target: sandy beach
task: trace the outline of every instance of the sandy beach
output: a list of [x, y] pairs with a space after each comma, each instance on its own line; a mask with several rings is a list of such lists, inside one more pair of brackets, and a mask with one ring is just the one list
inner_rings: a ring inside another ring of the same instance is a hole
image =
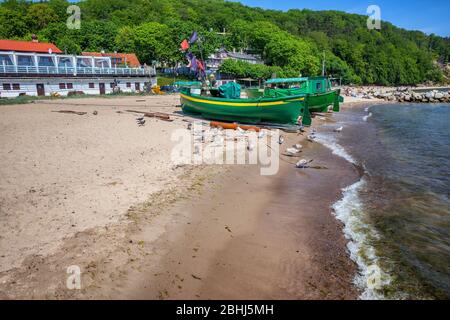
[[[327, 169], [296, 170], [291, 158], [283, 157], [278, 175], [264, 177], [259, 174], [258, 166], [218, 165], [176, 166], [169, 159], [173, 145], [169, 136], [174, 129], [188, 127], [179, 114], [179, 97], [175, 95], [159, 96], [73, 99], [44, 101], [23, 105], [2, 106], [0, 174], [0, 297], [6, 299], [27, 298], [70, 299], [99, 298], [154, 299], [355, 299], [359, 295], [352, 283], [357, 268], [349, 258], [341, 226], [332, 214], [330, 206], [342, 195], [340, 189], [358, 180], [358, 170], [319, 144], [307, 142], [304, 134], [287, 134], [283, 148], [299, 142], [305, 147], [302, 155]], [[147, 118], [145, 126], [137, 126], [134, 113], [127, 113], [127, 109], [172, 113], [173, 122]], [[68, 266], [79, 266], [82, 273], [82, 290], [69, 290], [66, 285]], [[56, 109], [88, 112], [84, 115], [56, 113]], [[323, 121], [332, 122], [332, 114], [324, 120], [314, 119], [315, 128]], [[357, 99], [351, 99], [350, 103], [362, 103]]]

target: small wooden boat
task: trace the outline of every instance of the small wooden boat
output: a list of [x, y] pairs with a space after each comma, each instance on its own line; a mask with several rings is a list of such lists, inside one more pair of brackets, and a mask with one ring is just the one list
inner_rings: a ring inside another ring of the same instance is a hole
[[276, 98], [236, 99], [231, 99], [193, 94], [189, 87], [183, 87], [180, 92], [182, 109], [186, 114], [200, 115], [205, 118], [225, 121], [257, 124], [262, 123], [287, 124], [297, 124], [300, 118], [304, 125], [311, 125], [311, 119], [310, 114], [305, 105], [305, 95]]

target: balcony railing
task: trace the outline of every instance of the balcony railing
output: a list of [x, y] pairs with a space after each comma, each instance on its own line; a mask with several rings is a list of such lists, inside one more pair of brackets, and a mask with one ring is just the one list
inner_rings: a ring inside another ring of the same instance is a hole
[[12, 74], [35, 75], [41, 74], [54, 75], [112, 75], [135, 76], [155, 76], [155, 70], [150, 68], [110, 68], [88, 67], [62, 67], [42, 66], [38, 67], [32, 66], [22, 66], [0, 65], [0, 74]]

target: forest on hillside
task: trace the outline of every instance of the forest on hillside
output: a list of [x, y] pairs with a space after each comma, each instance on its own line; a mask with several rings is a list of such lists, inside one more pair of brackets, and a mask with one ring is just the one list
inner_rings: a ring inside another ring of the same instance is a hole
[[438, 65], [448, 63], [450, 59], [450, 39], [402, 29], [383, 21], [381, 30], [368, 30], [365, 16], [334, 11], [290, 10], [286, 12], [248, 7], [236, 2], [217, 0], [89, 0], [75, 2], [81, 9], [81, 29], [70, 29], [66, 27], [68, 0], [50, 0], [37, 3], [23, 0], [6, 0], [0, 4], [0, 38], [30, 40], [32, 34], [38, 35], [40, 41], [52, 42], [68, 53], [79, 53], [83, 51], [104, 51], [135, 52], [143, 63], [150, 64], [157, 61], [170, 65], [187, 62], [179, 49], [180, 43], [195, 30], [201, 35], [201, 42], [192, 47], [197, 56], [205, 57], [222, 46], [228, 49], [245, 50], [261, 55], [267, 66], [252, 67], [239, 63], [228, 62], [221, 71], [265, 79], [275, 72], [279, 76], [316, 75], [321, 73], [323, 55], [325, 55], [327, 75], [343, 78], [344, 83], [363, 84], [396, 85], [417, 84], [429, 81], [438, 82], [444, 80], [442, 72]]

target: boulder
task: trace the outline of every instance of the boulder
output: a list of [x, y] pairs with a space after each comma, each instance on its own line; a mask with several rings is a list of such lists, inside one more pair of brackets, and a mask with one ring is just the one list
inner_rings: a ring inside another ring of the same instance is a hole
[[436, 92], [438, 93], [435, 93], [434, 98], [439, 100], [444, 98], [444, 94], [440, 92]]
[[432, 91], [427, 92], [425, 94], [425, 98], [430, 99], [434, 98], [434, 92]]

